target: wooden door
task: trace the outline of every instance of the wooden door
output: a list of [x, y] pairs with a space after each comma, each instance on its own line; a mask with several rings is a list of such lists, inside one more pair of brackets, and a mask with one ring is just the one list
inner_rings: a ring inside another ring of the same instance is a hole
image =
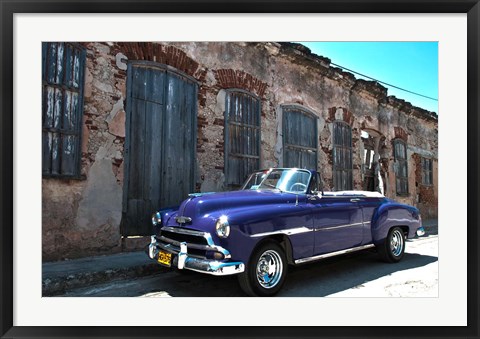
[[126, 160], [122, 225], [122, 235], [150, 235], [152, 231], [151, 214], [162, 208], [177, 206], [194, 190], [197, 101], [197, 84], [193, 79], [164, 66], [152, 63], [129, 64], [128, 74], [127, 115], [125, 153]]

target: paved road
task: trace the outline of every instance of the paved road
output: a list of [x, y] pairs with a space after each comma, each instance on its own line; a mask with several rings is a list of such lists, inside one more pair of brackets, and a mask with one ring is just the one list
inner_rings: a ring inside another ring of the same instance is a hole
[[[280, 297], [318, 297], [322, 296], [353, 297], [438, 297], [438, 235], [432, 235], [427, 237], [407, 241], [406, 253], [402, 261], [396, 264], [389, 264], [381, 262], [374, 251], [368, 250], [328, 259], [314, 263], [296, 267], [290, 267], [285, 285], [278, 295]], [[118, 281], [86, 288], [81, 288], [68, 292], [63, 296], [94, 297], [196, 297], [244, 297], [243, 293], [239, 288], [236, 276], [222, 277], [215, 277], [192, 272], [186, 271], [181, 273], [169, 272], [143, 278]]]

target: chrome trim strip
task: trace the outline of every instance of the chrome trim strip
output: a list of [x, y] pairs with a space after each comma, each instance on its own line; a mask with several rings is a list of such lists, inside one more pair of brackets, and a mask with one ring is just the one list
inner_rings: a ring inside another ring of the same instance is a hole
[[316, 231], [323, 231], [327, 230], [343, 228], [355, 226], [359, 225], [363, 225], [363, 223], [353, 223], [355, 224], [350, 224], [337, 226], [322, 228], [317, 228]]
[[331, 257], [344, 254], [353, 252], [373, 247], [376, 245], [372, 244], [367, 244], [369, 245], [365, 245], [348, 249], [343, 250], [324, 254], [311, 257], [303, 258], [295, 260], [295, 264], [299, 264], [314, 261]]
[[294, 228], [268, 232], [261, 233], [250, 235], [250, 237], [260, 237], [272, 235], [277, 234], [293, 235], [298, 234], [310, 232], [311, 232], [315, 230], [304, 226], [302, 227]]

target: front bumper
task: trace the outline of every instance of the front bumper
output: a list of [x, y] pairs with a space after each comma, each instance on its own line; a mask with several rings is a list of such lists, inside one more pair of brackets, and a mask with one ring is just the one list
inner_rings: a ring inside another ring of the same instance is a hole
[[169, 244], [164, 244], [157, 241], [155, 236], [152, 235], [148, 250], [149, 257], [154, 260], [157, 260], [158, 254], [160, 249], [173, 254], [172, 266], [181, 269], [186, 269], [198, 272], [219, 276], [236, 274], [244, 272], [245, 266], [243, 262], [227, 262], [210, 259], [199, 258], [188, 255], [188, 244], [185, 242], [181, 242], [179, 249]]

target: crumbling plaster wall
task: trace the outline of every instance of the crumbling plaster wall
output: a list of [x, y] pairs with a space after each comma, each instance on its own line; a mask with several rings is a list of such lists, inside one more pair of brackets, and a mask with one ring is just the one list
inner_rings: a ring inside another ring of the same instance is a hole
[[126, 80], [126, 72], [116, 67], [115, 55], [112, 50], [113, 44], [103, 43], [86, 43], [87, 53], [84, 94], [84, 107], [82, 131], [82, 160], [80, 180], [42, 179], [42, 204], [43, 260], [54, 260], [79, 257], [87, 255], [120, 252], [122, 244], [119, 229], [122, 207], [123, 167], [123, 148], [125, 137], [125, 117], [124, 104]]
[[[380, 157], [386, 171], [386, 196], [414, 205], [418, 200], [415, 153], [438, 159], [437, 148], [438, 126], [435, 118], [401, 100], [387, 96], [386, 89], [375, 83], [355, 79], [353, 75], [330, 66], [328, 59], [312, 55], [304, 48], [274, 43], [257, 43], [178, 42], [161, 44], [169, 48], [166, 63], [180, 64], [171, 60], [176, 56], [186, 59], [188, 71], [199, 81], [198, 110], [196, 191], [220, 191], [228, 188], [224, 184], [224, 118], [226, 89], [234, 87], [249, 90], [260, 98], [262, 107], [261, 116], [261, 167], [282, 166], [281, 106], [287, 104], [301, 105], [318, 116], [319, 148], [318, 166], [322, 172], [327, 190], [332, 188], [332, 123], [336, 120], [344, 120], [352, 126], [354, 165], [354, 189], [361, 189], [363, 176], [361, 170], [363, 145], [360, 137], [362, 129], [374, 130], [384, 136]], [[122, 59], [135, 54], [128, 43], [84, 43], [87, 53], [82, 144], [82, 180], [43, 179], [43, 247], [44, 261], [100, 253], [121, 251], [124, 244], [121, 240], [119, 226], [121, 217], [124, 170], [123, 150], [125, 139], [126, 64]], [[402, 127], [408, 135], [409, 185], [409, 197], [397, 197], [395, 190], [394, 161], [391, 141], [395, 138], [394, 127]], [[435, 215], [435, 199], [425, 205], [431, 215]], [[147, 50], [139, 52], [144, 58], [147, 54]]]

